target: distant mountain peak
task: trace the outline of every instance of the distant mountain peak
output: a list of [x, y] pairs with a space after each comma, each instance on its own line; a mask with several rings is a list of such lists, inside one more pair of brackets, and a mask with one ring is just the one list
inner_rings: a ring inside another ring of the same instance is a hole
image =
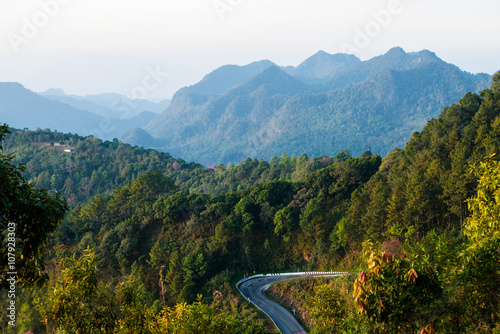
[[414, 52], [406, 52], [400, 47], [395, 47], [390, 49], [387, 53], [379, 57], [391, 60], [407, 60], [415, 62], [416, 58], [421, 62], [442, 61], [435, 53], [430, 51], [426, 49], [420, 51]]
[[260, 75], [263, 75], [271, 73], [276, 74], [282, 75], [285, 76], [289, 76], [281, 70], [278, 66], [273, 64], [264, 70]]
[[408, 70], [418, 68], [430, 63], [445, 63], [432, 52], [426, 50], [407, 53], [400, 46], [392, 48], [384, 54], [356, 64], [329, 80], [326, 84], [331, 89], [337, 89], [349, 86], [350, 85], [359, 83], [367, 79], [371, 76], [379, 72], [386, 70]]
[[425, 59], [429, 61], [442, 61], [435, 53], [426, 49], [421, 51], [413, 53], [410, 53], [410, 55], [414, 55], [421, 58]]
[[22, 84], [15, 82], [0, 82], [0, 88], [3, 89], [17, 89], [26, 90], [26, 89]]
[[274, 63], [268, 60], [260, 60], [243, 66], [237, 65], [224, 65], [204, 76], [202, 80], [195, 84], [188, 87], [183, 88], [179, 91], [180, 95], [190, 94], [194, 94], [210, 96], [218, 95], [243, 83], [263, 71], [270, 66], [276, 65]]
[[398, 62], [403, 61], [411, 54], [406, 53], [401, 47], [396, 47], [392, 48], [387, 52], [383, 55], [373, 58], [375, 59], [379, 58], [380, 59], [384, 59], [385, 61], [394, 62]]
[[420, 53], [427, 54], [432, 56], [438, 58], [437, 55], [433, 52], [427, 49], [423, 49], [423, 50], [418, 53]]
[[39, 94], [43, 96], [46, 95], [62, 96], [66, 96], [67, 95], [63, 89], [59, 88], [50, 88], [44, 91], [39, 93]]
[[355, 61], [360, 62], [359, 58], [352, 54], [340, 53], [331, 54], [323, 50], [320, 50], [310, 57], [305, 60], [302, 64], [314, 59], [333, 60], [340, 62], [350, 62]]
[[304, 91], [308, 87], [303, 82], [288, 74], [281, 68], [275, 65], [271, 65], [263, 71], [241, 85], [229, 91], [228, 94], [234, 95], [235, 94], [249, 94], [257, 92], [273, 95], [274, 94], [293, 95]]
[[319, 50], [315, 55], [322, 55], [322, 54], [326, 55], [330, 55], [329, 53], [323, 50]]
[[145, 130], [141, 128], [133, 128], [122, 135], [120, 139], [121, 141], [134, 145], [138, 145], [138, 144], [147, 146], [152, 147], [156, 146], [156, 140]]
[[296, 82], [300, 82], [300, 81], [285, 72], [279, 67], [275, 65], [271, 65], [273, 66], [270, 66], [261, 73], [254, 77], [254, 79], [258, 79], [259, 80], [263, 79], [270, 80], [274, 80], [274, 79], [291, 81]]
[[277, 65], [271, 61], [267, 59], [263, 59], [263, 60], [256, 61], [251, 63], [245, 66], [253, 67], [251, 66], [262, 66], [260, 65], [268, 66]]
[[332, 56], [332, 54], [328, 53], [327, 52], [323, 50], [320, 50], [317, 52], [312, 56], [309, 58], [326, 58]]
[[398, 46], [392, 48], [385, 54], [388, 55], [405, 55], [406, 53], [403, 48], [402, 48]]
[[322, 50], [321, 50], [305, 60], [296, 67], [288, 67], [284, 69], [287, 73], [307, 83], [314, 84], [321, 83], [329, 79], [336, 74], [360, 62], [360, 59], [353, 55], [337, 53], [339, 54], [330, 54]]
[[[297, 66], [279, 67], [266, 61], [260, 61], [244, 66], [228, 65], [220, 68], [205, 77], [202, 83], [183, 89], [186, 93], [176, 94], [170, 107], [148, 124], [145, 129], [149, 134], [139, 131], [130, 132], [129, 138], [134, 144], [151, 143], [173, 154], [209, 165], [238, 161], [248, 156], [269, 159], [274, 155], [307, 153], [316, 156], [346, 148], [352, 151], [365, 149], [366, 143], [377, 143], [377, 152], [382, 153], [402, 143], [428, 119], [436, 116], [435, 112], [466, 92], [483, 89], [487, 78], [463, 73], [456, 67], [441, 60], [433, 53], [427, 50], [406, 53], [401, 47], [396, 47], [381, 55], [362, 62], [356, 56], [344, 54], [331, 54], [320, 50]], [[215, 87], [221, 92], [214, 95], [203, 95]]]

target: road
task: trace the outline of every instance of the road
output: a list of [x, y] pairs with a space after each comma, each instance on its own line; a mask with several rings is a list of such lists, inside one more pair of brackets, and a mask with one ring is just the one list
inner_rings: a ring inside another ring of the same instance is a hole
[[242, 281], [238, 282], [237, 286], [244, 297], [264, 312], [275, 324], [282, 334], [305, 334], [305, 331], [293, 315], [289, 311], [270, 300], [264, 295], [264, 291], [273, 283], [280, 281], [296, 278], [323, 276], [338, 276], [346, 273], [314, 273], [298, 273], [280, 274], [274, 275], [270, 274], [266, 275], [257, 275]]

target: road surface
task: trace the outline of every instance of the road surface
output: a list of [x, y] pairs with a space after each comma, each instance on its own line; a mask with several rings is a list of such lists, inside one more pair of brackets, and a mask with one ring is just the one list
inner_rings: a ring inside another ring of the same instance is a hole
[[273, 321], [282, 334], [305, 334], [305, 331], [293, 315], [289, 311], [270, 300], [264, 295], [264, 291], [273, 283], [280, 281], [296, 278], [323, 276], [338, 276], [346, 273], [292, 273], [288, 274], [281, 274], [275, 275], [271, 274], [254, 276], [242, 281], [238, 282], [237, 286], [244, 297], [264, 312]]

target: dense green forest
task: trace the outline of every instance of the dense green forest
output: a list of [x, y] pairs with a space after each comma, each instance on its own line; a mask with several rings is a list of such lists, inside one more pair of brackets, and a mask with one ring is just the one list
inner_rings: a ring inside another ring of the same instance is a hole
[[[140, 175], [149, 172], [158, 171], [171, 179], [176, 185], [178, 190], [186, 194], [195, 193], [217, 194], [239, 190], [260, 182], [281, 180], [290, 181], [299, 181], [309, 173], [331, 165], [335, 160], [324, 156], [309, 159], [305, 153], [299, 157], [283, 155], [272, 159], [268, 162], [263, 160], [248, 159], [237, 165], [218, 166], [206, 168], [199, 164], [172, 158], [169, 154], [122, 143], [117, 140], [104, 142], [94, 137], [81, 137], [77, 135], [52, 132], [48, 129], [34, 131], [10, 129], [12, 132], [4, 143], [4, 153], [14, 155], [13, 163], [26, 165], [24, 176], [36, 186], [61, 193], [71, 206], [84, 203], [95, 195], [108, 193], [135, 180]], [[343, 151], [335, 158], [338, 160], [347, 158], [349, 152]], [[68, 148], [73, 152], [64, 152]]]
[[[266, 161], [246, 160], [237, 165], [208, 167], [175, 159], [167, 154], [123, 144], [41, 130], [37, 131], [13, 130], [3, 142], [3, 154], [12, 154], [10, 162], [25, 164], [24, 177], [36, 186], [62, 196], [69, 204], [68, 212], [48, 241], [45, 254], [48, 282], [40, 287], [20, 290], [18, 297], [18, 326], [14, 329], [0, 323], [1, 332], [16, 333], [64, 330], [70, 333], [122, 333], [198, 333], [187, 323], [203, 325], [211, 333], [262, 333], [267, 331], [263, 320], [239, 298], [232, 287], [245, 271], [256, 272], [344, 269], [358, 273], [335, 283], [318, 285], [315, 297], [303, 303], [312, 309], [316, 333], [418, 333], [479, 333], [497, 331], [500, 318], [500, 249], [499, 222], [500, 182], [498, 156], [500, 149], [500, 73], [494, 76], [492, 87], [478, 94], [468, 93], [458, 103], [445, 108], [438, 118], [430, 120], [420, 133], [414, 133], [404, 149], [397, 149], [383, 158], [368, 151], [355, 158], [344, 150], [332, 157], [283, 156]], [[2, 297], [1, 318], [5, 319], [7, 301]]]

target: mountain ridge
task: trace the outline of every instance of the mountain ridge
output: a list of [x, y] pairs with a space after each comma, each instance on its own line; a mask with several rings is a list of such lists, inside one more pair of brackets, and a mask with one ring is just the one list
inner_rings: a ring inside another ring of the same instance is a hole
[[159, 114], [168, 107], [170, 100], [164, 99], [158, 102], [153, 102], [149, 100], [140, 99], [132, 100], [124, 95], [113, 93], [94, 94], [82, 96], [66, 94], [61, 88], [52, 88], [37, 94], [49, 99], [67, 104], [77, 109], [88, 111], [107, 118], [120, 119], [129, 119], [137, 116], [145, 111], [153, 112]]
[[26, 128], [33, 130], [39, 128], [44, 129], [46, 128], [63, 132], [67, 132], [76, 133], [80, 135], [93, 135], [105, 140], [111, 140], [115, 138], [119, 138], [123, 133], [135, 127], [145, 125], [157, 115], [149, 112], [141, 113], [128, 119], [113, 119], [104, 117], [85, 110], [77, 109], [67, 104], [46, 98], [26, 88], [19, 83], [11, 82], [0, 82], [0, 118], [2, 123], [7, 123], [12, 127], [21, 129]]
[[288, 67], [284, 70], [289, 74], [309, 84], [318, 84], [323, 83], [334, 75], [353, 66], [361, 61], [360, 59], [353, 55], [339, 53], [337, 54], [330, 54], [322, 50], [305, 60], [296, 67]]
[[[438, 116], [441, 109], [469, 91], [476, 92], [489, 86], [491, 76], [484, 74], [473, 75], [443, 61], [434, 53], [428, 50], [406, 53], [402, 48], [396, 47], [384, 54], [365, 61], [341, 54], [331, 55], [321, 51], [310, 57], [296, 67], [279, 67], [274, 64], [236, 86], [213, 95], [202, 95], [195, 85], [180, 90], [175, 94], [171, 104], [164, 112], [142, 128], [151, 135], [146, 144], [138, 139], [145, 135], [124, 137], [132, 144], [143, 145], [154, 143], [153, 147], [187, 159], [210, 165], [229, 162], [236, 163], [248, 157], [268, 159], [283, 154], [333, 155], [340, 150], [347, 149], [356, 154], [363, 152], [367, 146], [376, 149], [378, 153], [384, 155], [397, 146], [402, 146], [412, 133], [421, 129], [429, 119]], [[309, 80], [302, 80], [292, 74], [308, 67], [312, 69]], [[319, 81], [318, 73], [333, 73], [332, 77], [325, 76]], [[323, 66], [324, 70], [317, 73], [313, 71]], [[223, 67], [228, 70], [242, 67]], [[210, 73], [202, 81], [211, 78]], [[339, 69], [340, 64], [346, 68]]]

